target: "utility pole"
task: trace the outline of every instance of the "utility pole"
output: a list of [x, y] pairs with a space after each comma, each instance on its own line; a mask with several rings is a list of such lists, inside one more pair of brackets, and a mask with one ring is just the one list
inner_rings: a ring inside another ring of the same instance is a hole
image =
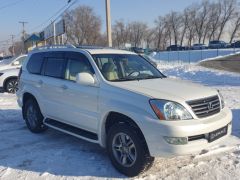
[[24, 21], [19, 21], [20, 24], [22, 24], [22, 30], [23, 28], [22, 32], [23, 42], [25, 39], [25, 32], [26, 34], [25, 28], [25, 24], [29, 23]]
[[111, 21], [110, 6], [110, 0], [106, 0], [106, 25], [107, 31], [108, 45], [110, 47], [112, 47], [112, 36], [111, 25]]
[[52, 21], [53, 27], [53, 35], [54, 45], [56, 45], [57, 44], [56, 39], [56, 25], [55, 20], [53, 23]]
[[15, 52], [14, 43], [14, 37], [16, 36], [12, 35], [11, 34], [12, 44], [12, 55], [15, 56]]

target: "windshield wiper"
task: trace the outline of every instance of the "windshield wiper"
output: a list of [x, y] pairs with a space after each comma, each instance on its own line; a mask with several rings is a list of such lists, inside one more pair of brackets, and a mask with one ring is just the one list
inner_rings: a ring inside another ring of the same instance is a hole
[[151, 76], [148, 76], [141, 79], [157, 79], [162, 78], [160, 79], [164, 78], [159, 76], [155, 76], [149, 75]]
[[132, 81], [137, 80], [139, 79], [126, 78], [118, 78], [120, 79], [112, 80], [110, 81], [115, 82], [128, 81]]

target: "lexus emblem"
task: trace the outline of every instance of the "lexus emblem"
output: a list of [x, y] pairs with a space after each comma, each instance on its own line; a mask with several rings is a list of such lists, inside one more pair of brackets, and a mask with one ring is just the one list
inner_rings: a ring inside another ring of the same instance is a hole
[[213, 104], [214, 103], [210, 102], [208, 104], [208, 110], [214, 109], [213, 108]]

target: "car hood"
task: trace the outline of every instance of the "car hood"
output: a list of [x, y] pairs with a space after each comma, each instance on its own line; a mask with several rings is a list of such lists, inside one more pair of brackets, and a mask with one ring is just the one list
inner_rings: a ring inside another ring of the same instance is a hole
[[0, 65], [0, 71], [8, 69], [13, 69], [17, 67], [12, 67], [8, 65]]
[[11, 68], [8, 66], [10, 65], [2, 64], [1, 64], [0, 67], [0, 71], [7, 69]]
[[197, 84], [188, 81], [176, 79], [166, 78], [162, 78], [164, 79], [153, 79], [134, 81], [116, 82], [112, 82], [111, 84], [120, 88], [130, 90], [130, 91], [145, 95], [151, 97], [149, 98], [164, 99], [170, 100], [177, 101], [175, 100], [186, 101], [203, 98], [207, 97], [217, 95], [217, 91], [213, 89]]

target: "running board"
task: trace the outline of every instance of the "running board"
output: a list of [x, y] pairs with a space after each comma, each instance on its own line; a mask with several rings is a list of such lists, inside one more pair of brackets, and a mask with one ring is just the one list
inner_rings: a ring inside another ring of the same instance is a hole
[[96, 133], [94, 133], [78, 128], [71, 125], [66, 124], [52, 119], [47, 118], [44, 120], [44, 124], [50, 127], [55, 129], [66, 133], [83, 139], [94, 142], [98, 141], [98, 137]]

